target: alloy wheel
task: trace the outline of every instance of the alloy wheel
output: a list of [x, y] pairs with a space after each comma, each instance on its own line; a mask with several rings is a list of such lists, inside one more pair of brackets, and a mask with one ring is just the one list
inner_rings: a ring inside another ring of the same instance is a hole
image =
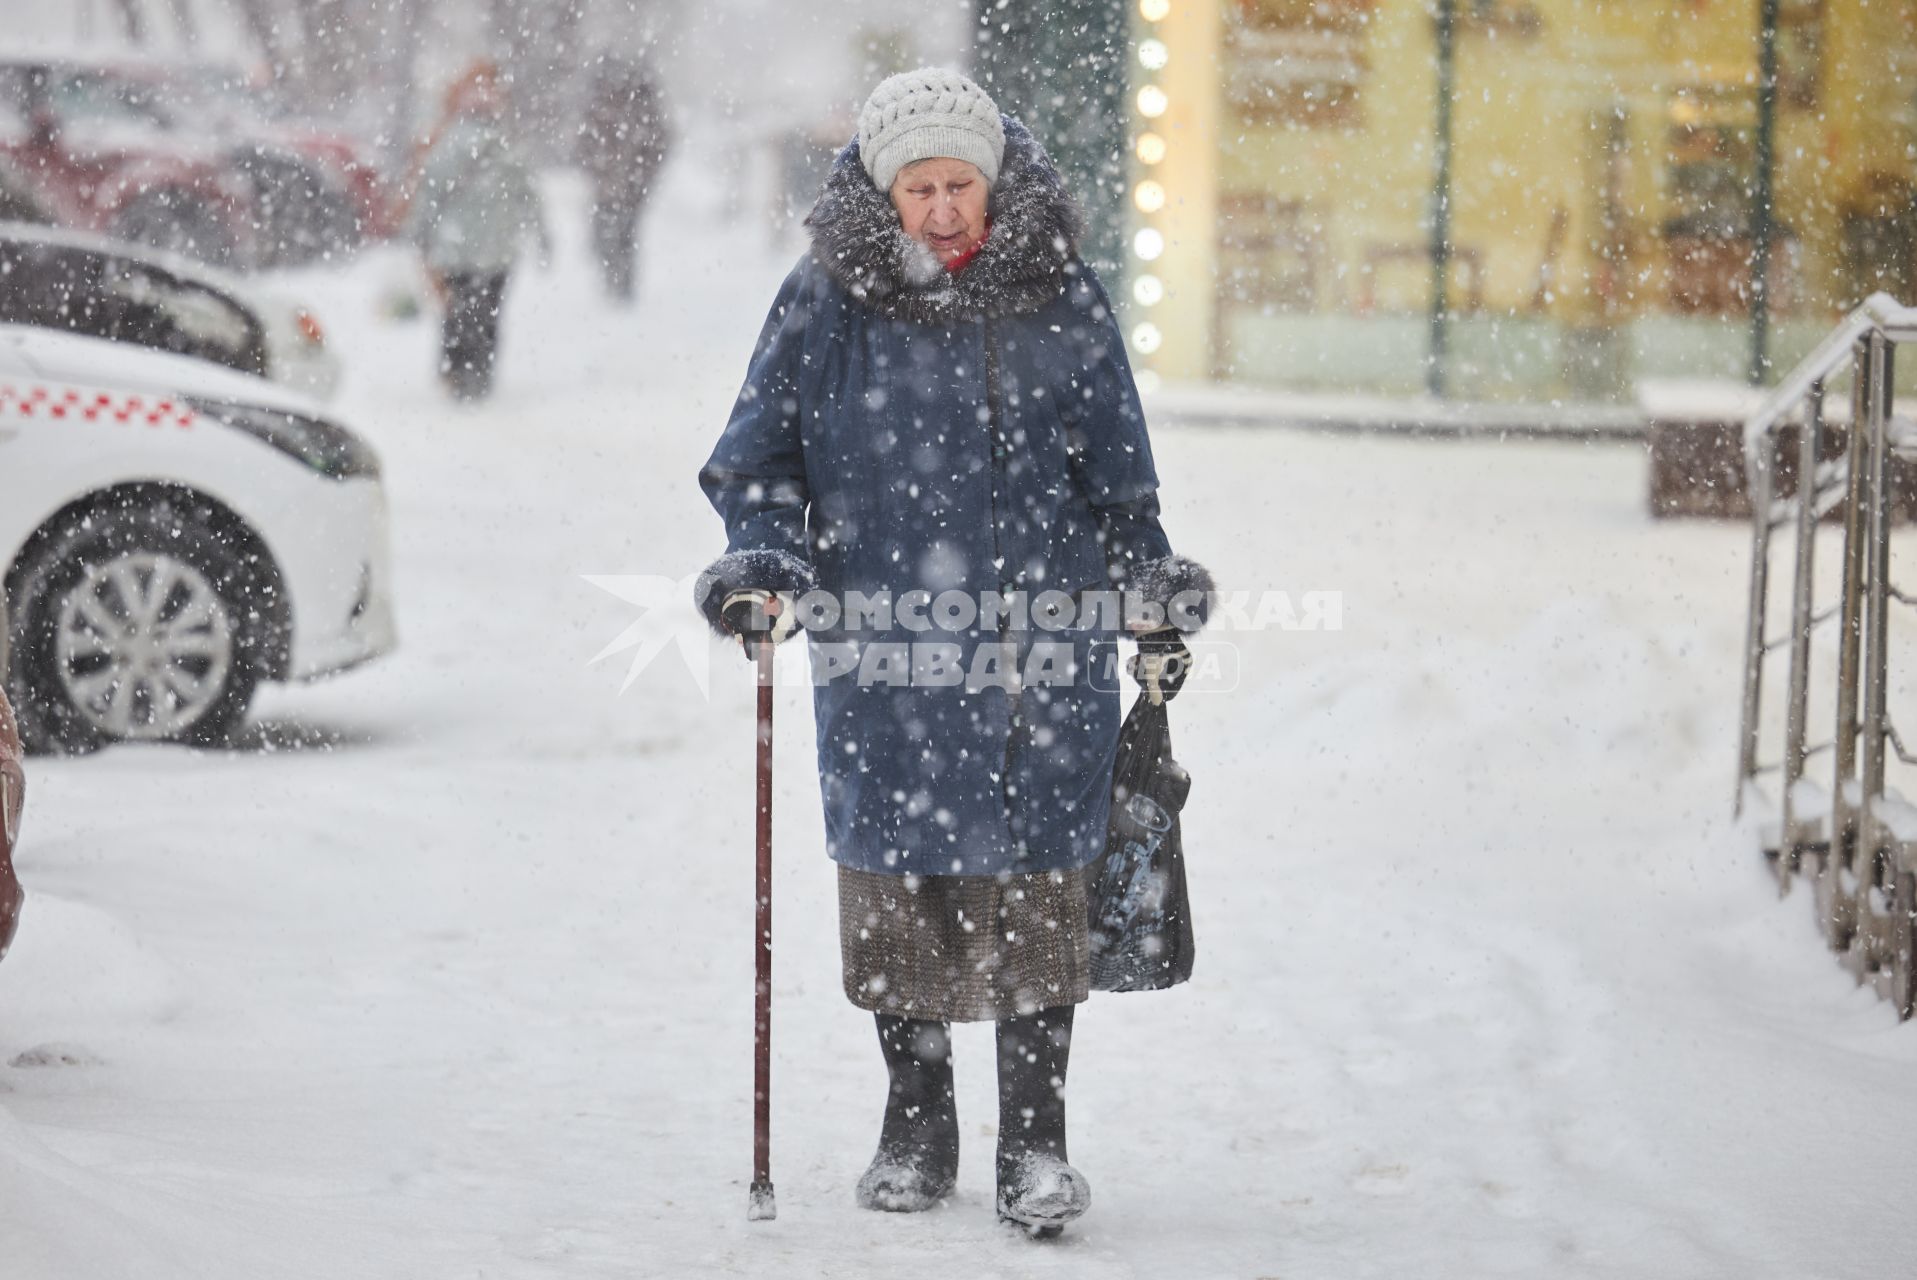
[[73, 707], [98, 731], [115, 739], [142, 741], [167, 739], [190, 729], [222, 698], [234, 663], [235, 631], [227, 606], [207, 576], [192, 564], [163, 554], [130, 551], [90, 567], [61, 602], [55, 641], [56, 672]]

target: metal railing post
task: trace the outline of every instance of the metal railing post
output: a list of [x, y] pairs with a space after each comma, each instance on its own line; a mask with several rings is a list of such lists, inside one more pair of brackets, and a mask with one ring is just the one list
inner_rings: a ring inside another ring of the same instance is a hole
[[1807, 714], [1813, 606], [1814, 554], [1818, 501], [1816, 477], [1822, 442], [1824, 383], [1820, 378], [1810, 389], [1807, 415], [1800, 431], [1797, 469], [1795, 538], [1785, 744], [1782, 766], [1782, 819], [1777, 867], [1780, 892], [1787, 892], [1798, 863], [1800, 849], [1807, 843], [1804, 826], [1798, 814], [1794, 788], [1803, 775], [1807, 754]]
[[[1886, 843], [1883, 889], [1891, 908], [1884, 939], [1890, 953], [1885, 959], [1889, 980], [1889, 994], [1900, 1020], [1907, 1020], [1917, 1013], [1917, 877], [1908, 860], [1913, 847], [1900, 839]], [[1888, 451], [1888, 436], [1896, 399], [1895, 380], [1896, 346], [1887, 341], [1883, 354], [1880, 389], [1882, 418]], [[1886, 595], [1888, 591], [1888, 548], [1886, 544]], [[1883, 517], [1888, 528], [1890, 512]]]
[[1766, 429], [1759, 438], [1755, 449], [1747, 453], [1748, 486], [1752, 508], [1753, 534], [1752, 566], [1749, 589], [1738, 774], [1733, 814], [1741, 814], [1746, 789], [1756, 774], [1763, 664], [1765, 653], [1764, 635], [1769, 559], [1770, 510], [1772, 497], [1772, 457], [1775, 439], [1774, 430]]
[[1873, 332], [1868, 339], [1866, 418], [1862, 426], [1867, 433], [1869, 461], [1866, 502], [1868, 527], [1862, 681], [1862, 790], [1854, 864], [1860, 882], [1868, 882], [1880, 843], [1878, 805], [1884, 792], [1886, 731], [1889, 527], [1887, 483], [1888, 433], [1888, 341], [1881, 332]]
[[1833, 763], [1830, 844], [1816, 893], [1823, 932], [1834, 951], [1848, 946], [1850, 929], [1848, 903], [1841, 891], [1857, 842], [1856, 817], [1847, 792], [1857, 778], [1860, 674], [1864, 603], [1865, 526], [1864, 497], [1866, 491], [1869, 345], [1861, 341], [1854, 347], [1851, 424], [1847, 435], [1846, 493]]

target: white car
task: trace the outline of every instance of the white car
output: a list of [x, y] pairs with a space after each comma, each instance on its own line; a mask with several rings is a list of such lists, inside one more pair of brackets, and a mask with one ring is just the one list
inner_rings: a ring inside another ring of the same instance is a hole
[[202, 361], [30, 327], [0, 325], [0, 560], [10, 612], [11, 654], [4, 677], [30, 751], [81, 751], [115, 740], [220, 741], [240, 725], [259, 681], [312, 679], [366, 662], [394, 647], [384, 492], [375, 451], [309, 399]]
[[0, 223], [0, 324], [28, 324], [187, 355], [268, 379], [321, 398], [330, 397], [338, 385], [339, 367], [315, 312], [264, 288], [181, 256], [96, 235], [19, 222]]

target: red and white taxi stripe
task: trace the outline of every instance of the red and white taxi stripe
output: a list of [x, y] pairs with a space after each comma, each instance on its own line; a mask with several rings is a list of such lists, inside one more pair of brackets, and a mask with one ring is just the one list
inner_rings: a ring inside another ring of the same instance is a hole
[[190, 429], [197, 416], [192, 407], [169, 398], [100, 392], [83, 392], [76, 389], [53, 389], [39, 385], [22, 387], [0, 383], [0, 417], [74, 419]]

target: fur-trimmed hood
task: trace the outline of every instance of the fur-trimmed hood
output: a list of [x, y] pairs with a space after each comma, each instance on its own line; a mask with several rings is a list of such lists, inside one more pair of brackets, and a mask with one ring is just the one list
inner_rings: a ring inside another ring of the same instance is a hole
[[816, 261], [854, 298], [886, 316], [927, 324], [1032, 312], [1061, 294], [1076, 262], [1082, 217], [1045, 150], [1018, 120], [1003, 116], [1006, 142], [1000, 178], [990, 195], [991, 233], [972, 262], [956, 275], [946, 272], [932, 255], [903, 232], [888, 194], [877, 190], [862, 163], [856, 139], [841, 152], [807, 221]]

